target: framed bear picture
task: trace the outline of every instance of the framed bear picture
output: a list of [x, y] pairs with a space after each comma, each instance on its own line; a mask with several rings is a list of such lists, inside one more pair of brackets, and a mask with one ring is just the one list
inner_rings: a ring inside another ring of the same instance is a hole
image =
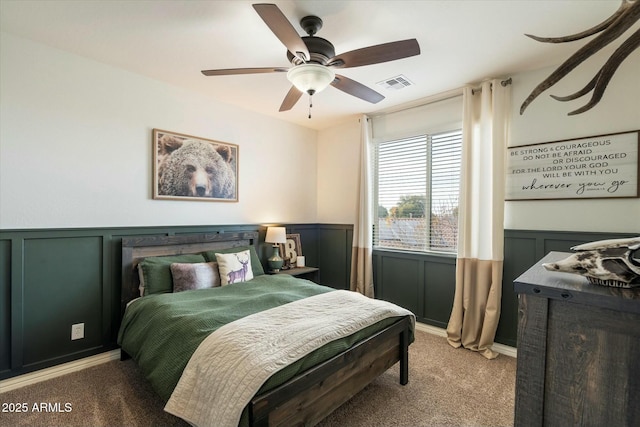
[[238, 145], [157, 129], [153, 129], [153, 199], [160, 199], [209, 201], [238, 202], [238, 181], [239, 149]]

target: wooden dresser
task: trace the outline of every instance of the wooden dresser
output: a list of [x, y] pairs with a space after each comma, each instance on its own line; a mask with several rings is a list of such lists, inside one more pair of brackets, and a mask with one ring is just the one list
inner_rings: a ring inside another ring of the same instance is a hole
[[513, 282], [519, 301], [518, 347], [515, 410], [515, 426], [640, 426], [640, 289], [624, 289], [605, 287], [590, 284], [587, 279], [579, 275], [547, 271], [540, 264], [565, 259], [570, 253], [551, 252]]

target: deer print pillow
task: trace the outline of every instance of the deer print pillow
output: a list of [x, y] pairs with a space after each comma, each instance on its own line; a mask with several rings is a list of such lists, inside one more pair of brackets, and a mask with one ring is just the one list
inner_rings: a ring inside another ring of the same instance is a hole
[[242, 246], [216, 250], [210, 250], [202, 253], [202, 254], [207, 262], [217, 262], [216, 253], [225, 253], [223, 254], [235, 253], [247, 250], [249, 250], [251, 259], [250, 265], [254, 278], [261, 275], [265, 274], [264, 270], [259, 257], [254, 246], [250, 245]]
[[254, 277], [252, 271], [251, 264], [250, 251], [248, 250], [234, 253], [215, 253], [215, 256], [218, 263], [221, 285], [224, 286], [230, 284], [248, 281]]

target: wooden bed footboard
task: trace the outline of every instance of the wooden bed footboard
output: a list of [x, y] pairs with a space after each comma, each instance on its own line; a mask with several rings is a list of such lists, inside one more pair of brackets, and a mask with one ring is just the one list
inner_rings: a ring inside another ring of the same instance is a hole
[[250, 426], [256, 427], [293, 426], [313, 426], [360, 391], [373, 380], [396, 363], [400, 361], [400, 384], [404, 385], [408, 384], [408, 354], [410, 318], [404, 317], [376, 334], [325, 362], [302, 373], [275, 389], [254, 397], [249, 405]]

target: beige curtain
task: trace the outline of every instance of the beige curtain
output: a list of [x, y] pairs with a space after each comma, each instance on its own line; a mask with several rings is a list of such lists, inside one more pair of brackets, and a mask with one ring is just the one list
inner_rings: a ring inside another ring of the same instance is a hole
[[363, 115], [360, 120], [361, 133], [360, 138], [360, 157], [358, 190], [359, 194], [357, 219], [354, 225], [350, 283], [350, 289], [372, 298], [374, 297], [374, 292], [372, 262], [372, 238], [371, 189], [370, 136], [370, 124], [367, 116]]
[[480, 353], [491, 360], [499, 355], [492, 348], [500, 313], [503, 259], [505, 159], [510, 111], [510, 85], [503, 86], [499, 80], [484, 81], [479, 94], [468, 87], [463, 89], [463, 139], [459, 215], [458, 249], [456, 271], [456, 286], [452, 311], [447, 329], [448, 342], [455, 347], [461, 346]]

